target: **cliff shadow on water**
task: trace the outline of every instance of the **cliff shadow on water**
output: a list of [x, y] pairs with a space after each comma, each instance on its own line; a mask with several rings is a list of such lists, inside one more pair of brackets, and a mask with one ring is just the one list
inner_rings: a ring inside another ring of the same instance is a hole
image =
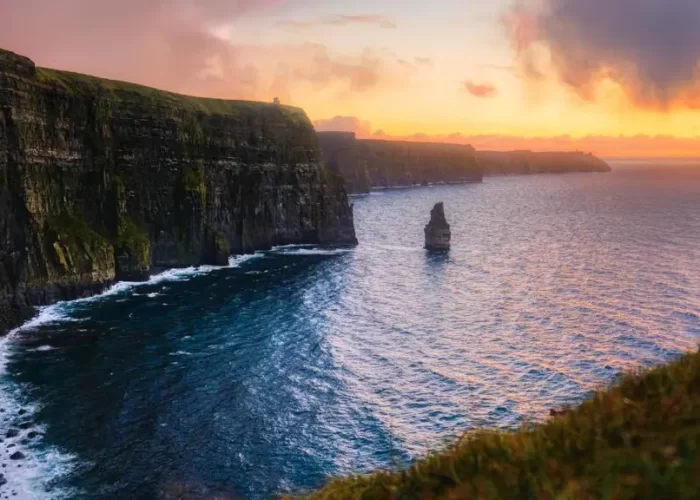
[[353, 218], [341, 177], [322, 166], [316, 133], [302, 109], [274, 104], [197, 98], [175, 94], [133, 84], [36, 67], [31, 60], [0, 49], [0, 332], [22, 321], [35, 306], [94, 294], [116, 280], [142, 280], [161, 269], [209, 264], [226, 265], [229, 256], [286, 244], [356, 244]]

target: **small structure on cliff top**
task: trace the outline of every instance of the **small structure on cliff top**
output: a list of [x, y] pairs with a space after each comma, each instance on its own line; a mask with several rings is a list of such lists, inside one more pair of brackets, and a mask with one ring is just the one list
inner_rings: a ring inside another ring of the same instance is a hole
[[425, 249], [435, 251], [445, 251], [450, 249], [451, 234], [450, 225], [447, 223], [444, 211], [444, 204], [441, 202], [435, 205], [431, 212], [431, 220], [425, 228]]

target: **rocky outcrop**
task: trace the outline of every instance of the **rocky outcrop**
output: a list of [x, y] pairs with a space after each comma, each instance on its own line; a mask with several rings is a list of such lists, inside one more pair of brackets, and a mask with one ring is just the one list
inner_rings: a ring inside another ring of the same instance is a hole
[[546, 152], [518, 151], [507, 152], [477, 151], [476, 157], [479, 164], [487, 176], [507, 175], [522, 175], [552, 173], [595, 172], [610, 172], [611, 168], [608, 164], [593, 155], [580, 152]]
[[192, 98], [131, 84], [35, 67], [31, 60], [0, 50], [0, 330], [21, 320], [33, 306], [93, 294], [117, 279], [143, 279], [157, 269], [205, 264], [225, 264], [230, 254], [251, 252], [284, 243], [352, 244], [356, 242], [351, 211], [341, 177], [322, 167], [317, 138], [309, 119], [301, 109], [271, 104]]
[[349, 193], [366, 193], [373, 189], [414, 186], [419, 185], [481, 182], [483, 175], [476, 161], [474, 149], [469, 146], [450, 144], [370, 140], [358, 140], [354, 133], [336, 132], [318, 132], [323, 160], [328, 168], [342, 175]]
[[425, 248], [434, 251], [444, 251], [450, 249], [451, 235], [450, 225], [447, 222], [444, 210], [444, 204], [441, 202], [435, 205], [431, 212], [431, 218], [428, 224], [425, 228]]

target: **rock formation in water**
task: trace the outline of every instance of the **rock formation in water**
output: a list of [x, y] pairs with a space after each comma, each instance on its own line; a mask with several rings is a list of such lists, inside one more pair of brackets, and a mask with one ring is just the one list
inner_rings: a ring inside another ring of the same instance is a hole
[[425, 228], [425, 249], [432, 250], [442, 251], [450, 249], [451, 233], [450, 226], [447, 222], [444, 210], [444, 204], [441, 202], [435, 205], [431, 212], [431, 220]]
[[340, 176], [322, 167], [317, 138], [309, 119], [301, 109], [271, 104], [196, 98], [164, 92], [142, 86], [35, 67], [31, 60], [0, 50], [0, 331], [21, 320], [32, 306], [89, 295], [120, 279], [144, 279], [157, 269], [205, 264], [226, 264], [230, 254], [251, 252], [283, 243], [356, 244], [352, 213]]
[[611, 168], [607, 163], [592, 155], [581, 152], [546, 152], [518, 151], [507, 152], [477, 151], [476, 157], [479, 164], [487, 176], [507, 175], [524, 175], [550, 173], [597, 172], [610, 172]]
[[420, 185], [480, 182], [483, 176], [475, 158], [475, 152], [472, 147], [463, 145], [373, 140], [358, 140], [354, 133], [336, 132], [318, 132], [323, 160], [328, 168], [342, 175], [349, 193], [368, 193], [371, 189], [415, 186]]

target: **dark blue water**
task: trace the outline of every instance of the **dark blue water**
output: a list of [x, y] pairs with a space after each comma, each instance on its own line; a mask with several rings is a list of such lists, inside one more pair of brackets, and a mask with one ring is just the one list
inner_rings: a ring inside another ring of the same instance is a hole
[[[0, 369], [0, 433], [25, 421], [31, 427], [1, 445], [3, 472], [11, 482], [0, 490], [0, 497], [15, 491], [23, 498], [154, 498], [185, 491], [193, 497], [267, 498], [281, 492], [298, 492], [320, 485], [330, 476], [404, 464], [472, 427], [515, 427], [524, 420], [543, 420], [550, 408], [582, 400], [593, 389], [612, 382], [620, 371], [663, 362], [697, 346], [700, 328], [700, 169], [687, 166], [639, 167], [621, 165], [613, 174], [488, 178], [483, 184], [388, 191], [353, 200], [360, 245], [355, 249], [284, 248], [231, 262], [230, 268], [169, 272], [142, 285], [122, 284], [100, 297], [46, 308], [36, 320], [2, 341]], [[428, 255], [422, 248], [423, 228], [436, 201], [444, 201], [454, 236], [450, 255]], [[21, 448], [28, 457], [20, 461], [7, 461], [7, 453]]]

